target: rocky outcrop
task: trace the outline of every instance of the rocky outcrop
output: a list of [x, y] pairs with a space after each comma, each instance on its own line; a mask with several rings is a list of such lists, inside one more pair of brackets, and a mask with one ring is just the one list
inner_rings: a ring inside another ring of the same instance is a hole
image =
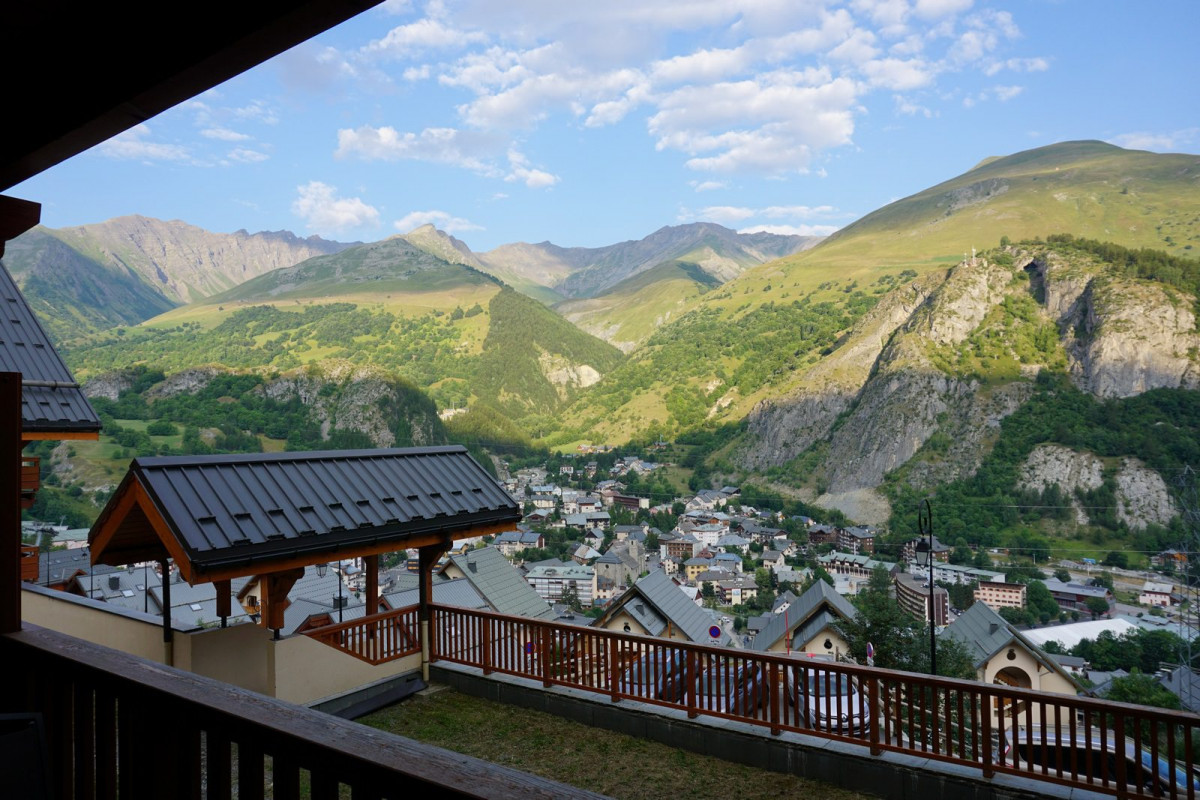
[[1116, 475], [1117, 493], [1117, 515], [1119, 520], [1132, 528], [1145, 528], [1148, 524], [1167, 525], [1179, 512], [1162, 477], [1135, 458], [1124, 458]]
[[1190, 304], [1192, 299], [1179, 296], [1162, 285], [1098, 277], [1093, 280], [1076, 305], [1078, 317], [1074, 329], [1077, 333], [1069, 352], [1072, 377], [1080, 388], [1101, 397], [1129, 397], [1156, 388], [1196, 388], [1200, 383], [1195, 354], [1200, 348], [1200, 338], [1195, 331], [1195, 317]]
[[419, 446], [437, 443], [439, 427], [435, 406], [426, 400], [426, 408], [417, 409], [401, 395], [416, 392], [411, 387], [403, 386], [377, 369], [357, 366], [341, 361], [326, 362], [321, 370], [312, 369], [278, 377], [262, 385], [258, 390], [271, 399], [286, 402], [295, 398], [310, 409], [311, 418], [320, 428], [322, 437], [328, 439], [333, 430], [353, 431], [365, 434], [377, 447], [391, 447], [399, 444]]
[[170, 375], [160, 382], [146, 391], [145, 395], [147, 400], [152, 401], [180, 394], [194, 394], [205, 388], [222, 370], [216, 367], [201, 367], [185, 370]]
[[120, 393], [131, 388], [134, 382], [134, 373], [129, 370], [122, 370], [90, 377], [82, 387], [85, 397], [94, 398], [102, 397], [114, 401], [118, 400]]
[[1087, 525], [1090, 519], [1076, 497], [1077, 490], [1086, 492], [1099, 488], [1103, 482], [1103, 462], [1092, 453], [1078, 452], [1060, 445], [1044, 444], [1035, 448], [1020, 469], [1017, 485], [1020, 489], [1042, 492], [1052, 485], [1057, 487], [1065, 497], [1070, 497], [1075, 520], [1080, 525]]
[[753, 440], [742, 456], [746, 466], [759, 469], [784, 463], [828, 436], [838, 417], [846, 411], [867, 382], [878, 358], [892, 336], [929, 297], [941, 276], [933, 276], [892, 291], [854, 327], [842, 345], [805, 374], [802, 385], [788, 394], [759, 403], [749, 415], [748, 424]]

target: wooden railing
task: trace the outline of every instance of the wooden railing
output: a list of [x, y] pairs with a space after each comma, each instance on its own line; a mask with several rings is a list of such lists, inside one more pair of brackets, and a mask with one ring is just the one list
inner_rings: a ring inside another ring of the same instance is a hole
[[377, 613], [354, 621], [329, 625], [305, 632], [308, 636], [345, 652], [371, 664], [376, 665], [419, 653], [421, 648], [416, 606]]
[[40, 485], [40, 457], [20, 455], [20, 491], [22, 508], [30, 508]]
[[607, 696], [613, 701], [633, 700], [684, 710], [690, 718], [703, 715], [738, 720], [778, 733], [789, 731], [855, 743], [877, 755], [887, 750], [978, 768], [984, 776], [1005, 773], [1122, 796], [1196, 799], [1200, 786], [1196, 751], [1200, 746], [1200, 716], [1102, 700], [788, 656], [685, 643], [438, 605], [433, 607], [431, 658], [540, 681], [545, 686], [563, 685]]
[[[194, 798], [256, 800], [263, 798], [406, 798], [416, 796], [561, 798], [597, 795], [463, 755], [456, 754], [50, 631], [27, 626], [24, 631], [0, 636], [0, 657], [9, 669], [0, 688], [0, 713], [38, 713], [44, 725], [50, 796], [62, 798]], [[21, 769], [36, 773], [35, 758]]]

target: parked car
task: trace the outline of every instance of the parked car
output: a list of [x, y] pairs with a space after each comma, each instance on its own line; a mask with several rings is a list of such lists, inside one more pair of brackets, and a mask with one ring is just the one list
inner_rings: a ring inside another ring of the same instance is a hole
[[700, 673], [695, 684], [696, 704], [701, 709], [715, 712], [745, 716], [752, 716], [762, 705], [764, 690], [764, 673], [762, 667], [744, 664], [732, 669], [710, 668]]
[[1149, 748], [1127, 737], [1121, 745], [1110, 731], [1105, 735], [1093, 728], [1089, 737], [1086, 729], [1075, 729], [1073, 740], [1071, 728], [1048, 729], [1020, 727], [1014, 731], [1005, 731], [1005, 762], [1022, 768], [1028, 764], [1033, 771], [1056, 772], [1060, 764], [1065, 775], [1074, 766], [1080, 776], [1115, 781], [1118, 753], [1125, 759], [1126, 782], [1130, 787], [1139, 786], [1141, 793], [1160, 796], [1186, 792], [1190, 783], [1194, 792], [1200, 793], [1200, 779], [1178, 764], [1173, 764], [1163, 755], [1165, 748], [1159, 748], [1160, 755], [1156, 760]]
[[622, 692], [642, 698], [676, 702], [682, 698], [684, 661], [682, 654], [674, 650], [664, 649], [657, 649], [642, 655], [631, 664], [620, 677], [619, 688]]
[[809, 666], [793, 666], [788, 668], [785, 690], [787, 701], [806, 724], [813, 728], [844, 735], [857, 735], [867, 730], [870, 717], [867, 699], [859, 691], [853, 679], [847, 674]]

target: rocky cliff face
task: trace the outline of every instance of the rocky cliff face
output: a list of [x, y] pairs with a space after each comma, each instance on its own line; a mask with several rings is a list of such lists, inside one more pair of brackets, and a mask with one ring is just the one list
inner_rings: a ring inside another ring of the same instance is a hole
[[55, 230], [41, 229], [80, 253], [109, 268], [138, 275], [141, 281], [175, 304], [183, 304], [205, 298], [269, 271], [294, 264], [314, 256], [336, 252], [348, 246], [316, 237], [302, 238], [286, 231], [249, 234], [244, 230], [229, 234], [214, 233], [179, 221], [165, 221], [139, 216], [126, 216], [95, 224]]
[[[1199, 344], [1191, 298], [1160, 284], [1130, 279], [1094, 261], [1010, 251], [1001, 259], [972, 258], [959, 264], [940, 282], [932, 278], [891, 293], [852, 333], [840, 349], [810, 370], [801, 389], [759, 405], [749, 417], [749, 443], [741, 456], [744, 466], [759, 469], [782, 464], [819, 442], [829, 442], [818, 482], [818, 504], [839, 508], [863, 522], [883, 522], [887, 506], [875, 492], [887, 473], [908, 464], [904, 480], [923, 489], [975, 473], [999, 433], [1000, 423], [1032, 395], [1034, 377], [1043, 365], [1067, 366], [1078, 387], [1099, 397], [1127, 397], [1158, 387], [1194, 388], [1200, 383]], [[1033, 453], [1021, 488], [1038, 488], [1051, 481], [1069, 495], [1099, 486], [1099, 459], [1050, 445]], [[1121, 517], [1135, 526], [1170, 519], [1175, 512], [1158, 476], [1134, 465], [1122, 466]], [[1050, 349], [1031, 352], [1021, 333], [1040, 325], [1059, 340]], [[1076, 507], [1077, 521], [1086, 522], [1084, 510]]]
[[1022, 466], [1018, 483], [1019, 488], [1041, 492], [1052, 485], [1060, 489], [1065, 496], [1070, 497], [1075, 523], [1082, 525], [1087, 525], [1090, 519], [1076, 497], [1076, 492], [1095, 490], [1103, 484], [1104, 463], [1093, 454], [1078, 452], [1059, 445], [1047, 444], [1038, 446], [1029, 456]]

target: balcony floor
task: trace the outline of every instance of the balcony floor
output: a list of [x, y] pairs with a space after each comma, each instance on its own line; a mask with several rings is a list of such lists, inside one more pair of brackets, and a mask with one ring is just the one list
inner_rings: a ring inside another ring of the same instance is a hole
[[[714, 775], [713, 758], [750, 766], [775, 774], [798, 777], [837, 794], [780, 795], [776, 790], [769, 797], [785, 796], [882, 797], [891, 800], [929, 800], [942, 797], [958, 800], [1033, 800], [1058, 797], [1067, 800], [1112, 800], [1112, 795], [1002, 773], [986, 779], [978, 769], [891, 751], [873, 757], [865, 746], [788, 732], [772, 737], [766, 729], [748, 723], [708, 717], [689, 719], [683, 711], [628, 700], [616, 703], [595, 694], [561, 686], [545, 688], [537, 681], [495, 673], [486, 676], [478, 669], [440, 661], [431, 667], [431, 680], [461, 692], [527, 710], [542, 711], [574, 722], [591, 735], [603, 730], [622, 732], [640, 741], [662, 743], [673, 752], [688, 751], [704, 757], [701, 782]], [[620, 786], [590, 789], [620, 797], [663, 797], [666, 793], [620, 794]], [[753, 796], [754, 787], [741, 784], [737, 796]], [[498, 762], [537, 774], [529, 766]], [[419, 732], [401, 734], [423, 741]], [[569, 775], [556, 778], [574, 785]], [[449, 749], [455, 749], [452, 743], [439, 743]], [[620, 752], [607, 757], [621, 759]], [[519, 728], [516, 737], [527, 732]]]
[[866, 800], [874, 795], [839, 788], [831, 784], [721, 760], [617, 732], [594, 728], [560, 717], [468, 695], [439, 684], [398, 705], [362, 718], [357, 721], [406, 737], [617, 798], [659, 798], [667, 796], [692, 796], [737, 797], [743, 800], [776, 800], [780, 797], [819, 797], [834, 800]]

